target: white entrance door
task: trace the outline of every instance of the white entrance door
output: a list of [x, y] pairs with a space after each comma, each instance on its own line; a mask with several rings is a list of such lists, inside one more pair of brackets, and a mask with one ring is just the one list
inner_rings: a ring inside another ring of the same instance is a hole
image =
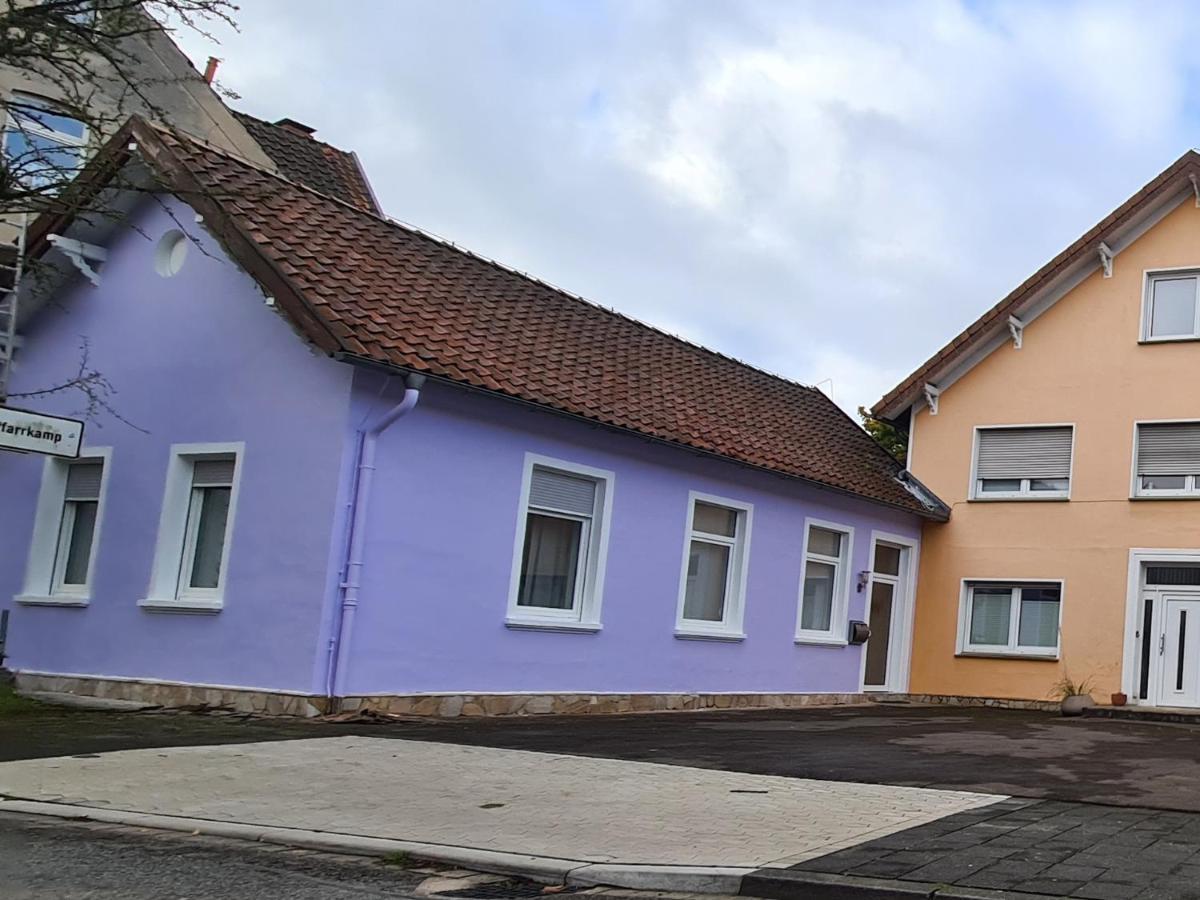
[[1161, 640], [1162, 654], [1161, 684], [1158, 701], [1160, 705], [1174, 707], [1200, 707], [1200, 598], [1193, 596], [1163, 595], [1163, 632]]
[[865, 690], [885, 691], [899, 689], [900, 647], [906, 619], [908, 599], [905, 595], [906, 575], [909, 563], [910, 548], [878, 539], [873, 547], [873, 563], [869, 583], [867, 619], [871, 634], [865, 648], [863, 682]]

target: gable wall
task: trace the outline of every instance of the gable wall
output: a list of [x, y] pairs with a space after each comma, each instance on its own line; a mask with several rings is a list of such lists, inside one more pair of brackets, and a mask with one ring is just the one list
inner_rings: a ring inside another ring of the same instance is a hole
[[[1096, 698], [1105, 698], [1120, 686], [1129, 548], [1200, 547], [1200, 505], [1186, 500], [1130, 500], [1134, 421], [1147, 419], [1200, 418], [1200, 343], [1139, 344], [1144, 270], [1200, 265], [1200, 212], [1190, 198], [1116, 258], [1110, 280], [1097, 271], [1025, 329], [1022, 350], [1008, 342], [942, 393], [937, 417], [923, 407], [916, 418], [911, 469], [953, 509], [949, 524], [926, 526], [917, 614], [912, 690], [931, 693], [1034, 698], [1046, 698], [1054, 681], [1064, 672], [1097, 677]], [[1065, 578], [1061, 663], [955, 657], [961, 578]], [[975, 425], [1075, 423], [1074, 466], [1070, 502], [968, 502], [973, 433]]]

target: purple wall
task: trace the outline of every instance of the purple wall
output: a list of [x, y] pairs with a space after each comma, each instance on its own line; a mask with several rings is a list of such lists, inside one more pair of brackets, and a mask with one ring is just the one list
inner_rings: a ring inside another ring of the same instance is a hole
[[[851, 573], [867, 569], [871, 528], [917, 538], [920, 528], [916, 517], [784, 479], [431, 382], [416, 409], [382, 436], [375, 479], [362, 593], [350, 659], [346, 693], [566, 691], [609, 692], [858, 691], [861, 649], [795, 645], [804, 517], [814, 516], [856, 527]], [[597, 634], [521, 631], [504, 626], [525, 453], [532, 452], [616, 472], [615, 490], [602, 611], [603, 630]], [[693, 490], [754, 503], [744, 626], [747, 638], [740, 642], [685, 640], [674, 637], [688, 495]], [[383, 410], [400, 396], [397, 383], [380, 399], [381, 376], [361, 373], [355, 379], [355, 420], [368, 409]], [[864, 618], [865, 594], [851, 592], [850, 618]]]
[[[209, 241], [209, 257], [191, 246], [183, 269], [175, 278], [159, 278], [152, 265], [156, 240], [176, 224], [161, 208], [149, 203], [134, 217], [144, 236], [126, 228], [113, 238], [99, 288], [81, 282], [62, 294], [58, 306], [46, 309], [29, 330], [12, 391], [40, 387], [62, 380], [77, 364], [80, 335], [90, 339], [92, 361], [119, 391], [113, 404], [122, 416], [149, 431], [146, 435], [106, 416], [86, 428], [87, 445], [114, 447], [90, 607], [82, 608], [23, 607], [10, 602], [22, 586], [42, 465], [41, 458], [0, 452], [0, 496], [5, 497], [4, 540], [0, 542], [0, 604], [13, 608], [9, 642], [11, 668], [310, 691], [317, 662], [317, 636], [329, 590], [330, 555], [351, 378], [348, 367], [313, 353], [278, 314], [264, 303], [262, 292]], [[171, 443], [244, 441], [246, 447], [222, 612], [214, 615], [151, 613], [136, 606], [147, 591]], [[12, 403], [63, 414], [79, 412], [78, 397], [58, 396]], [[192, 222], [189, 209], [176, 205], [179, 222]]]

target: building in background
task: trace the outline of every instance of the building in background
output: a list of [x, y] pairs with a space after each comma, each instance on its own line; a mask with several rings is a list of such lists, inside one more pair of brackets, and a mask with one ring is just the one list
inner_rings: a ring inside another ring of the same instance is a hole
[[1200, 457], [1200, 403], [1192, 375], [1200, 375], [1200, 157], [1190, 151], [980, 318], [873, 407], [874, 415], [897, 422], [909, 435], [908, 468], [954, 508], [949, 522], [925, 527], [917, 603], [912, 688], [915, 693], [1045, 700], [1062, 677], [1091, 681], [1098, 700], [1122, 691], [1132, 703], [1174, 707], [1200, 707]]
[[[53, 383], [83, 333], [132, 427], [106, 416], [89, 425], [79, 461], [0, 458], [8, 537], [0, 546], [0, 594], [13, 609], [8, 650], [22, 686], [168, 703], [217, 703], [272, 712], [314, 713], [341, 697], [345, 706], [455, 715], [783, 705], [850, 700], [867, 691], [906, 691], [921, 523], [944, 520], [947, 510], [820, 391], [784, 380], [609, 311], [213, 147], [136, 120], [110, 143], [100, 163], [145, 169], [162, 189], [159, 204], [142, 195], [111, 198], [124, 212], [102, 226], [61, 222], [62, 233], [106, 248], [97, 285], [84, 280], [37, 229], [30, 250], [59, 274], [52, 294], [28, 297], [29, 329], [18, 376], [21, 384]], [[67, 400], [50, 396], [46, 412], [67, 412]], [[170, 195], [189, 184], [190, 208]]]

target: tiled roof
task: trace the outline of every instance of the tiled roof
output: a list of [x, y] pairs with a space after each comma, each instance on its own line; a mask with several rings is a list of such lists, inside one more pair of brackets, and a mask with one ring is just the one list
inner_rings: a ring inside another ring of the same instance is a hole
[[237, 111], [233, 113], [287, 178], [371, 212], [380, 212], [364, 173], [354, 155], [291, 129], [283, 122], [271, 123]]
[[872, 409], [873, 414], [884, 417], [895, 417], [919, 397], [925, 383], [933, 379], [936, 374], [972, 353], [998, 329], [1004, 329], [1009, 317], [1027, 305], [1058, 276], [1085, 257], [1096, 260], [1100, 246], [1110, 233], [1126, 227], [1145, 210], [1165, 197], [1179, 192], [1193, 190], [1188, 179], [1200, 179], [1200, 153], [1190, 150], [1041, 268], [943, 347], [903, 381], [878, 401]]
[[[764, 372], [591, 303], [420, 232], [330, 198], [202, 144], [135, 120], [129, 127], [141, 153], [168, 186], [200, 211], [208, 228], [317, 345], [328, 352], [418, 372], [821, 485], [936, 519], [946, 519], [947, 509], [933, 497], [901, 482], [901, 466], [822, 392]], [[112, 141], [118, 148], [132, 136], [127, 132]]]

